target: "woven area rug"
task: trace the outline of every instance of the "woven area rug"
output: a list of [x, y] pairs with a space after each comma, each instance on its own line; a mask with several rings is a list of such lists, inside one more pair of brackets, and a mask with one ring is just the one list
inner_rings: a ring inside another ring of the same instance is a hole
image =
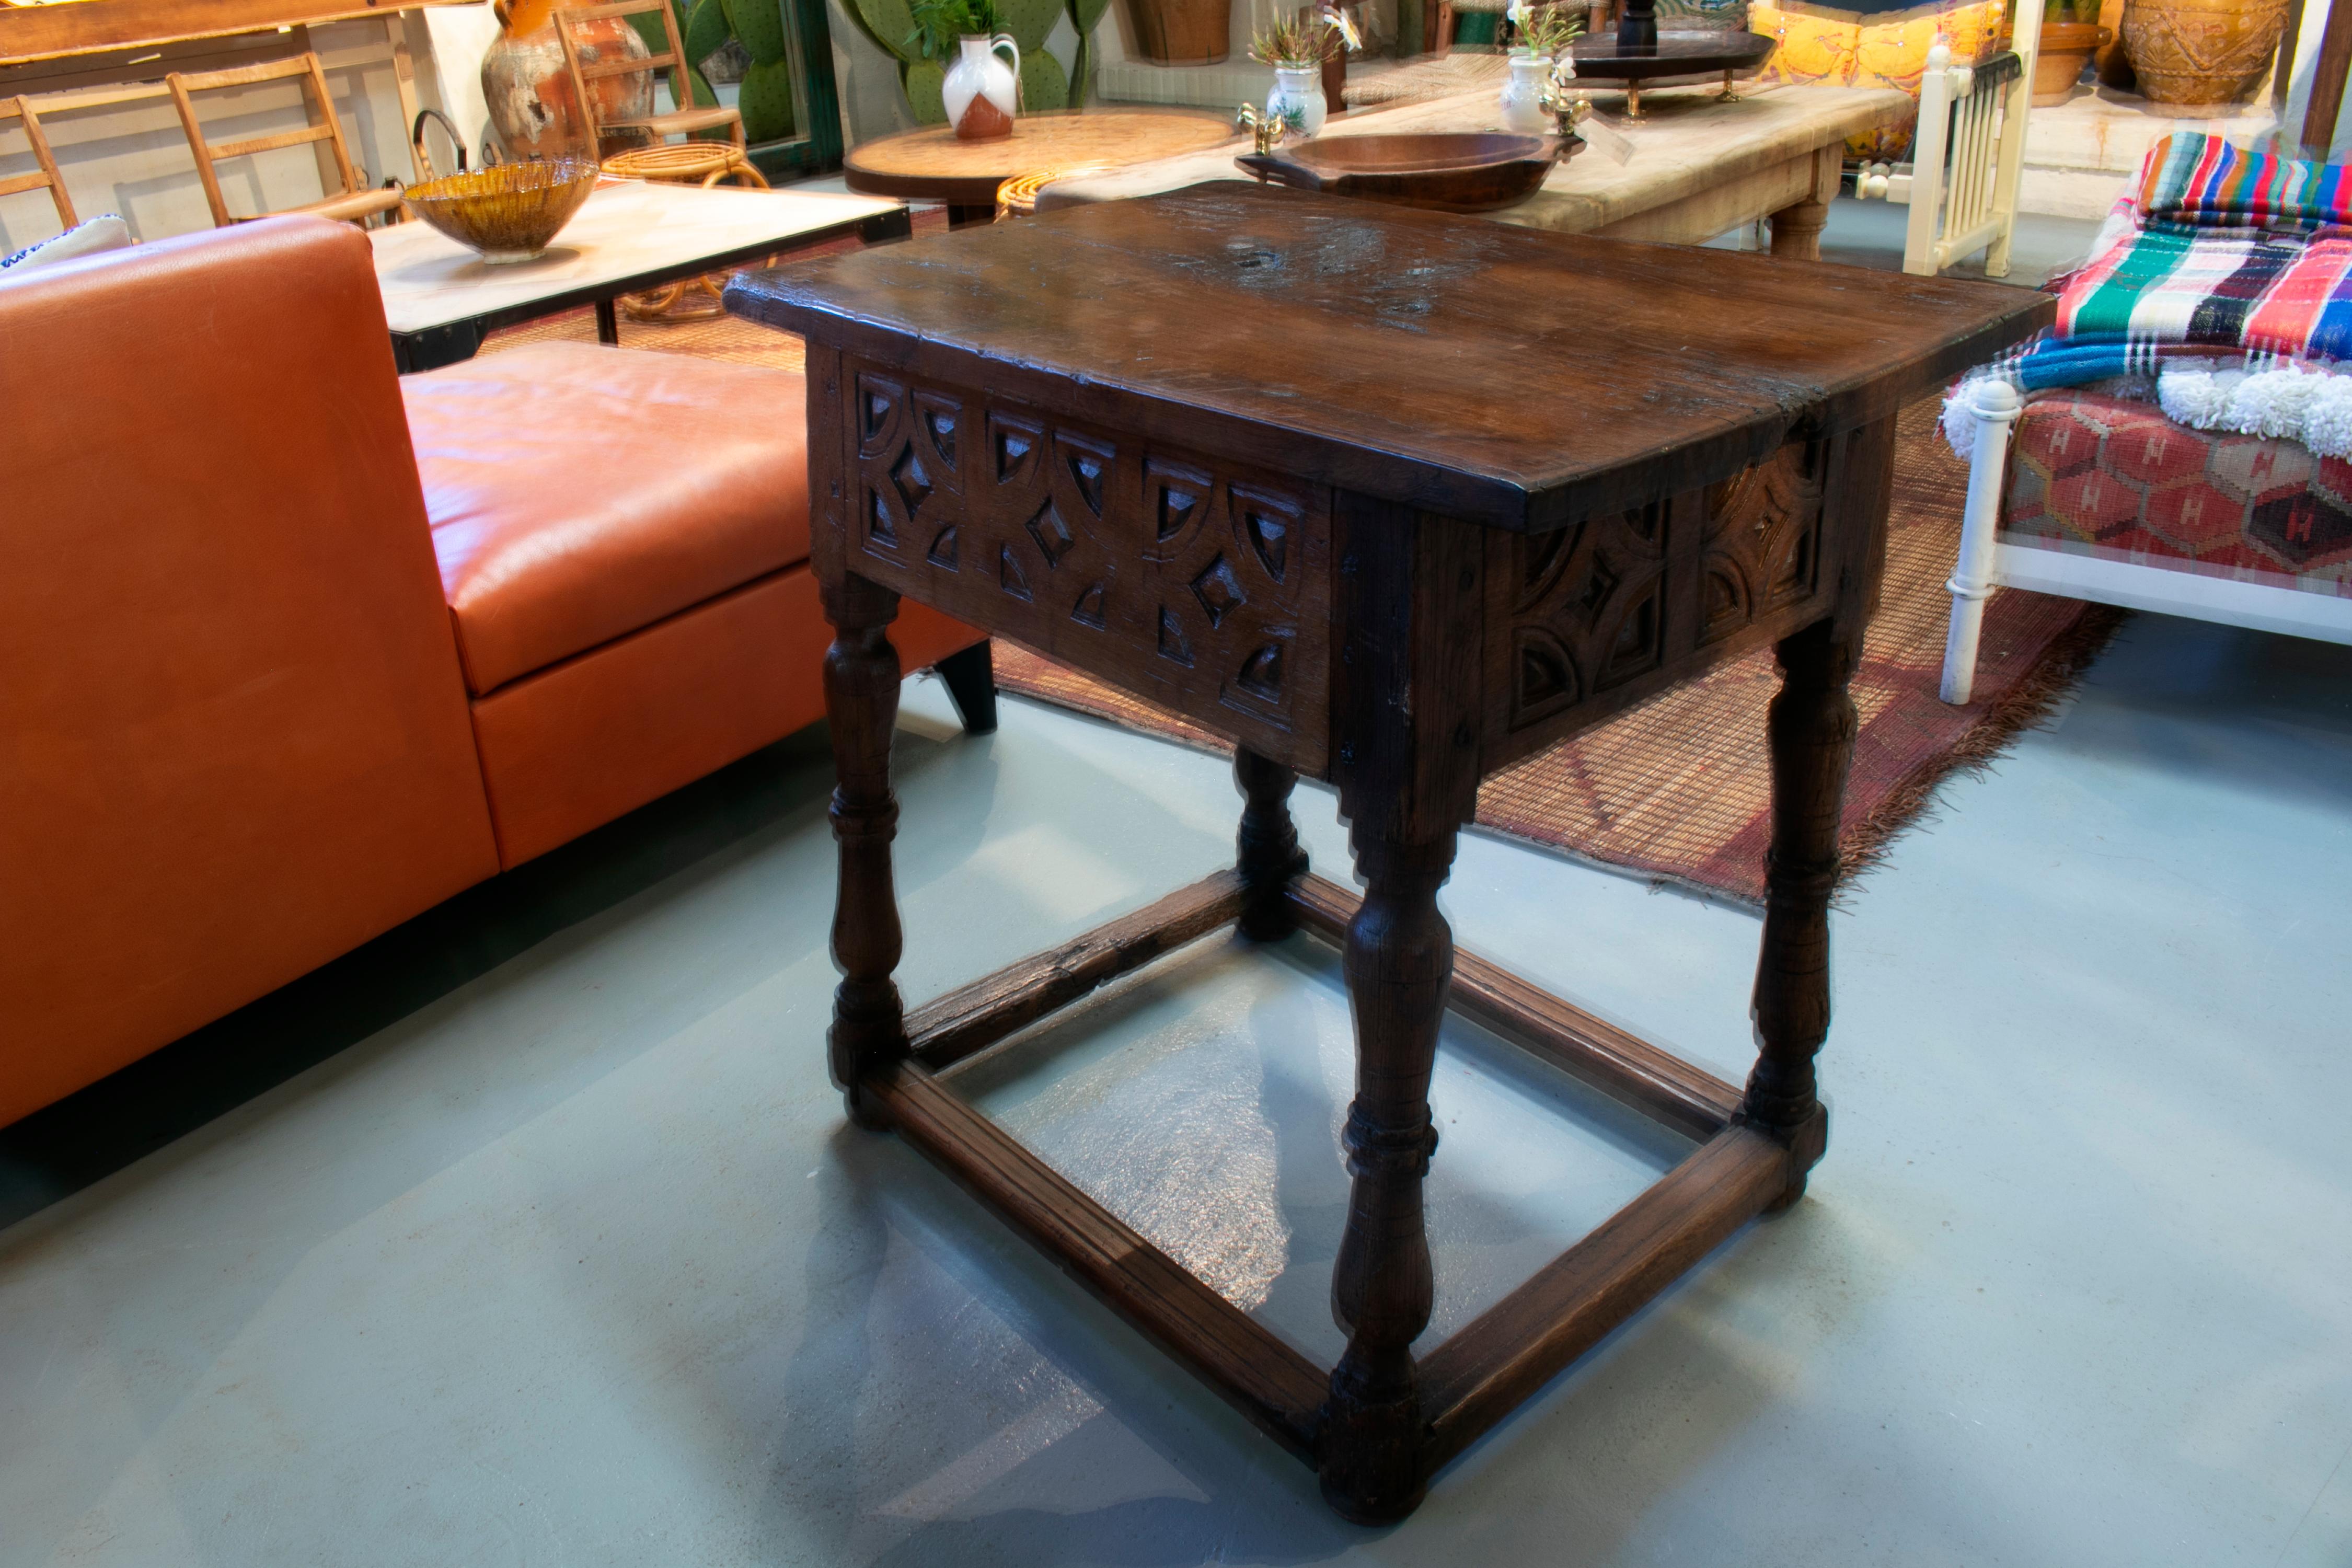
[[[1937, 700], [1950, 571], [1968, 473], [1935, 435], [1936, 399], [1929, 396], [1905, 412], [1900, 428], [1888, 578], [1853, 690], [1863, 724], [1843, 811], [1846, 878], [1881, 858], [1890, 838], [1919, 816], [1937, 783], [1956, 770], [1981, 766], [2050, 708], [2111, 635], [2120, 613], [2064, 599], [2003, 590], [1988, 605], [1975, 703], [1955, 710]], [[1778, 678], [1769, 649], [1663, 695], [1486, 781], [1479, 799], [1479, 826], [1643, 877], [1759, 904], [1769, 807], [1764, 720]], [[1003, 688], [1178, 742], [1224, 752], [1223, 740], [1000, 638], [995, 665]], [[682, 324], [621, 322], [623, 345], [798, 369], [803, 357], [798, 339], [723, 317]], [[548, 340], [594, 341], [593, 315], [584, 310], [494, 334], [483, 353]]]

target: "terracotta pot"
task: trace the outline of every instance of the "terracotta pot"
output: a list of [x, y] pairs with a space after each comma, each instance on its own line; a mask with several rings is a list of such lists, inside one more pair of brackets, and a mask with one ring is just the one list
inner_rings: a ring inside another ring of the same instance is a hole
[[[479, 74], [488, 116], [509, 154], [514, 158], [597, 157], [631, 144], [622, 140], [602, 148], [592, 147], [551, 18], [552, 0], [519, 0], [511, 6], [500, 4], [499, 12], [504, 29], [485, 52]], [[654, 108], [655, 73], [648, 71], [604, 79], [589, 86], [601, 122], [651, 114]], [[643, 59], [650, 53], [625, 18], [607, 17], [582, 24], [574, 30], [585, 58], [589, 49]]]
[[2041, 29], [2031, 103], [2039, 108], [2066, 102], [2094, 52], [2111, 39], [2108, 28], [2087, 23], [2045, 22]]
[[2123, 40], [2142, 92], [2151, 102], [2220, 109], [2247, 100], [2263, 79], [2284, 29], [2288, 0], [2128, 0], [2122, 26]]
[[1219, 63], [1227, 58], [1230, 47], [1231, 0], [1128, 0], [1140, 57], [1158, 64], [1192, 65]]

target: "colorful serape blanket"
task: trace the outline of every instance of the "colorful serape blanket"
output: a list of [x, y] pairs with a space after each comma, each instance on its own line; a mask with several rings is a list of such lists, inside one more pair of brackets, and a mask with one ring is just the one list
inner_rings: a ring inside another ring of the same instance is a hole
[[2352, 181], [2345, 166], [2234, 146], [2221, 138], [2200, 133], [2173, 133], [2156, 142], [2144, 162], [2137, 203], [2143, 222], [2151, 227], [2272, 229], [2352, 224]]
[[2126, 343], [2161, 348], [2179, 346], [2312, 358], [2352, 358], [2352, 237], [2284, 240], [2143, 230], [2115, 245], [2068, 279], [2061, 292], [2053, 337], [2074, 343]]

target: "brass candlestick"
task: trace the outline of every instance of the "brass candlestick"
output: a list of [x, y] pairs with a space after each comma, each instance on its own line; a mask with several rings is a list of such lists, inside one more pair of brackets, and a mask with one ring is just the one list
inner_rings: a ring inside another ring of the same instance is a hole
[[1588, 96], [1576, 89], [1576, 76], [1572, 59], [1564, 53], [1555, 63], [1538, 100], [1541, 107], [1555, 117], [1559, 137], [1563, 140], [1575, 136], [1575, 124], [1591, 115], [1591, 106]]
[[1290, 121], [1284, 116], [1265, 114], [1251, 104], [1244, 103], [1234, 117], [1236, 129], [1248, 129], [1253, 132], [1255, 154], [1263, 156], [1270, 154], [1292, 128]]

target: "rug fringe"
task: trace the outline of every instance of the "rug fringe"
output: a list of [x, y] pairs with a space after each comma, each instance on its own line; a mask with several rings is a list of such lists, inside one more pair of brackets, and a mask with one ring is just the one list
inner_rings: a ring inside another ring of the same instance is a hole
[[1885, 861], [1897, 835], [1936, 821], [1931, 798], [1944, 782], [1956, 774], [1980, 775], [2027, 730], [2040, 726], [2071, 692], [2132, 613], [2120, 607], [2086, 603], [2075, 624], [2052, 641], [2030, 672], [1992, 702], [1950, 748], [1929, 757], [1900, 781], [1864, 818], [1847, 832], [1841, 847], [1838, 896], [1841, 901], [1856, 879]]

